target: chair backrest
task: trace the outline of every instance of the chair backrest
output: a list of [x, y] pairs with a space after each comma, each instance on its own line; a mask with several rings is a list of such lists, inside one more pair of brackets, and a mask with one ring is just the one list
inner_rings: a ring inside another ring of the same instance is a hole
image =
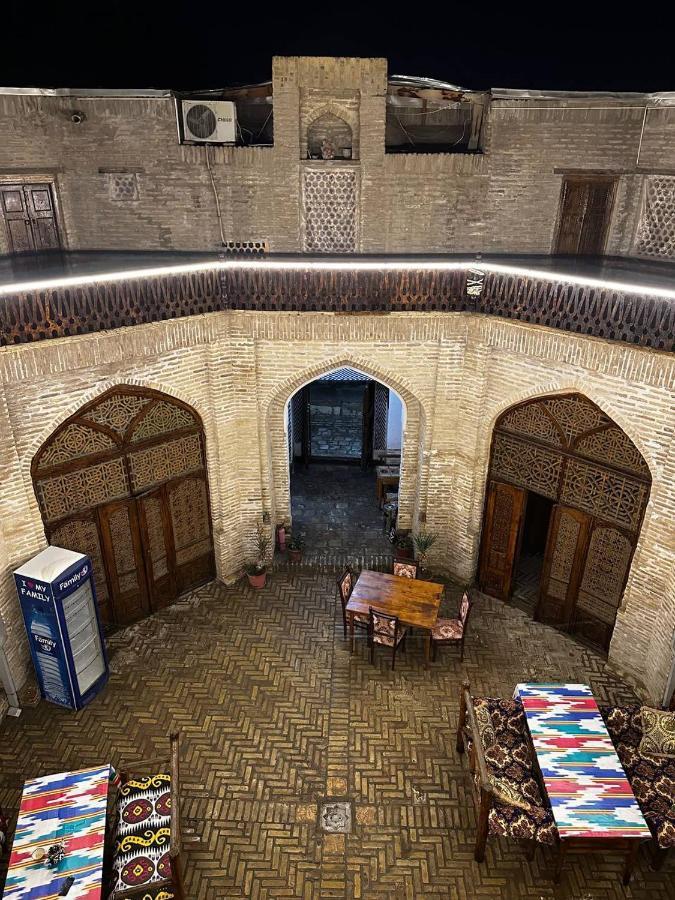
[[342, 575], [338, 578], [337, 583], [338, 590], [343, 608], [345, 607], [349, 599], [353, 586], [354, 581], [353, 574], [349, 568], [346, 568]]
[[417, 578], [418, 570], [418, 563], [414, 560], [399, 558], [395, 558], [393, 565], [393, 574], [402, 577], [413, 579]]
[[398, 636], [399, 626], [399, 618], [378, 612], [369, 607], [371, 639], [378, 644], [388, 643], [388, 639], [393, 639], [395, 644]]
[[473, 605], [469, 595], [468, 591], [465, 591], [462, 596], [459, 608], [459, 619], [463, 627], [463, 630], [466, 631], [466, 627], [470, 612]]

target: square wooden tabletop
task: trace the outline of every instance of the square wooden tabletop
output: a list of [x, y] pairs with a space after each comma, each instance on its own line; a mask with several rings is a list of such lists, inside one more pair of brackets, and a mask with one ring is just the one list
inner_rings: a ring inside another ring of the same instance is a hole
[[396, 616], [403, 624], [422, 629], [431, 630], [436, 622], [443, 591], [443, 585], [416, 579], [402, 577], [387, 573], [363, 570], [360, 574], [350, 596], [346, 609], [346, 613], [361, 613], [368, 615], [370, 607], [391, 616]]

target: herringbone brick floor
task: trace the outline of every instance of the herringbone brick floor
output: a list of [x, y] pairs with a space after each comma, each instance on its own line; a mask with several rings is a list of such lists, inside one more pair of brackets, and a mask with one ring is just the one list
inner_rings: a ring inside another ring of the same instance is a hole
[[[651, 872], [644, 854], [628, 890], [620, 884], [621, 859], [606, 856], [570, 856], [559, 887], [550, 882], [552, 856], [540, 849], [531, 864], [517, 845], [490, 839], [486, 861], [479, 866], [472, 856], [475, 827], [466, 768], [454, 751], [460, 680], [468, 675], [476, 693], [509, 696], [515, 683], [524, 679], [588, 681], [601, 702], [629, 699], [632, 693], [606, 671], [601, 658], [551, 629], [532, 622], [525, 613], [488, 598], [480, 598], [472, 617], [463, 666], [449, 647], [425, 673], [421, 646], [413, 639], [393, 674], [383, 653], [371, 667], [362, 641], [352, 658], [344, 644], [332, 573], [284, 568], [274, 571], [265, 590], [256, 593], [242, 582], [229, 588], [214, 582], [110, 640], [112, 674], [108, 687], [86, 710], [75, 714], [43, 703], [3, 722], [0, 743], [0, 797], [6, 808], [16, 810], [24, 778], [108, 761], [130, 765], [165, 752], [169, 730], [179, 728], [182, 736], [183, 827], [199, 840], [186, 851], [189, 898], [443, 898], [613, 900], [624, 897], [663, 900], [675, 896], [675, 870]], [[352, 800], [355, 821], [349, 835], [324, 835], [317, 826], [318, 804], [326, 795]]]

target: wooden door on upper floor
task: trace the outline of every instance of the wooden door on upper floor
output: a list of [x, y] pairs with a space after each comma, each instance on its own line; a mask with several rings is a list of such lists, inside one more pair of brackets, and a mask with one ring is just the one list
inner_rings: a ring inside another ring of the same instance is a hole
[[562, 187], [557, 234], [553, 252], [557, 254], [588, 255], [600, 255], [604, 253], [614, 199], [616, 180], [612, 177], [571, 177], [564, 178]]
[[61, 244], [54, 197], [53, 185], [49, 182], [35, 183], [0, 184], [0, 208], [7, 233], [10, 253], [17, 253], [59, 248]]
[[479, 566], [479, 586], [483, 592], [503, 600], [508, 600], [512, 590], [515, 560], [523, 525], [526, 502], [526, 491], [513, 485], [496, 481], [489, 481]]

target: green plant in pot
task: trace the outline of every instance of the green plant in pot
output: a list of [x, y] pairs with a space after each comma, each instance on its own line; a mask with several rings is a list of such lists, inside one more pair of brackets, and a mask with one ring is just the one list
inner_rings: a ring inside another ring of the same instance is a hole
[[420, 565], [420, 569], [423, 573], [426, 568], [426, 558], [429, 551], [437, 539], [437, 534], [425, 531], [419, 531], [413, 535], [413, 541]]
[[258, 522], [256, 534], [256, 546], [257, 554], [256, 559], [248, 563], [245, 567], [246, 574], [250, 585], [254, 588], [259, 589], [265, 586], [266, 581], [267, 569], [266, 561], [271, 542], [270, 537], [262, 522]]
[[398, 533], [394, 542], [396, 556], [402, 558], [413, 559], [413, 542], [411, 536], [406, 533]]
[[304, 543], [303, 539], [299, 536], [291, 535], [286, 543], [286, 547], [288, 555], [289, 562], [299, 563], [302, 558], [302, 554]]

